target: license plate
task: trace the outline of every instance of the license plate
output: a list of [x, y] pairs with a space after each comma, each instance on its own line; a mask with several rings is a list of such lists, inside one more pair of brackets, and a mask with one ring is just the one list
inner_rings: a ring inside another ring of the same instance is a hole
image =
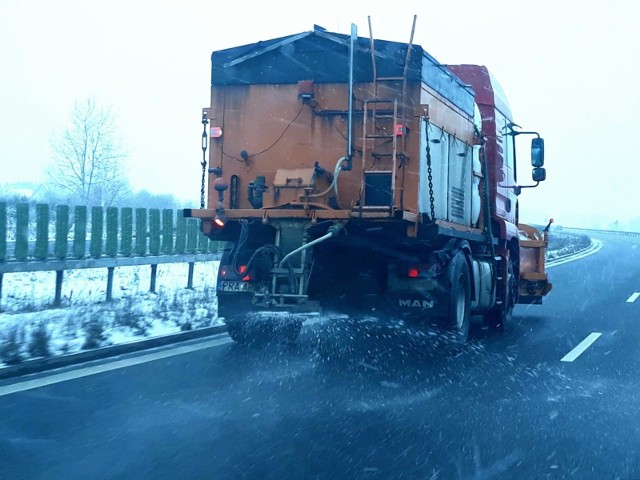
[[244, 292], [248, 291], [248, 283], [244, 282], [228, 281], [222, 281], [220, 284], [218, 289], [221, 291], [230, 292]]

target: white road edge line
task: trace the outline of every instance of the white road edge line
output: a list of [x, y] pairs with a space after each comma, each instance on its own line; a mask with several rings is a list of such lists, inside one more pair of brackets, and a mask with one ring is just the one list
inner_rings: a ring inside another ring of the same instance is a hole
[[603, 244], [601, 240], [592, 239], [592, 243], [591, 246], [584, 250], [575, 254], [562, 258], [555, 260], [551, 260], [546, 263], [546, 268], [550, 268], [571, 262], [577, 260], [581, 259], [596, 253], [602, 248]]
[[143, 355], [89, 367], [82, 368], [66, 372], [4, 386], [0, 386], [0, 397], [59, 383], [115, 370], [180, 355], [218, 346], [232, 342], [231, 338], [227, 337], [217, 339], [191, 346], [184, 346]]
[[593, 332], [589, 335], [573, 349], [560, 360], [563, 362], [572, 362], [578, 358], [588, 348], [603, 334], [599, 332]]
[[628, 303], [632, 303], [636, 301], [640, 296], [640, 292], [635, 292], [625, 301]]

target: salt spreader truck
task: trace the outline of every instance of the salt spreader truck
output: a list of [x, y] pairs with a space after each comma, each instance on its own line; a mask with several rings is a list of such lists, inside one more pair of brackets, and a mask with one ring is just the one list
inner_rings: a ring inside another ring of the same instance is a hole
[[[211, 105], [203, 110], [203, 176], [201, 209], [186, 209], [183, 215], [200, 219], [202, 231], [211, 239], [227, 242], [219, 268], [217, 286], [219, 316], [225, 319], [230, 336], [239, 343], [269, 337], [289, 341], [297, 339], [305, 313], [332, 310], [340, 311], [383, 312], [412, 319], [438, 321], [466, 340], [472, 315], [481, 315], [490, 326], [502, 327], [516, 304], [539, 304], [551, 288], [544, 266], [547, 232], [519, 223], [519, 193], [545, 180], [543, 139], [535, 132], [522, 131], [513, 121], [505, 93], [484, 65], [442, 65], [414, 42], [400, 43], [358, 36], [354, 25], [350, 36], [320, 29], [212, 52]], [[517, 135], [531, 135], [532, 185], [517, 185], [515, 141]]]

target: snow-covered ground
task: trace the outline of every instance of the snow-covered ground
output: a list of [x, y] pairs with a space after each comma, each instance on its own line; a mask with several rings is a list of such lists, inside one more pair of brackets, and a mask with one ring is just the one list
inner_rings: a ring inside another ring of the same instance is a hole
[[[193, 290], [186, 289], [188, 264], [164, 264], [158, 266], [156, 293], [149, 293], [150, 266], [120, 267], [115, 270], [113, 293], [114, 299], [111, 303], [105, 303], [107, 268], [77, 270], [65, 272], [62, 308], [51, 309], [55, 292], [55, 272], [5, 274], [0, 309], [0, 366], [36, 357], [76, 352], [82, 349], [124, 343], [185, 330], [218, 325], [215, 285], [218, 261], [195, 263]], [[551, 259], [570, 254], [588, 247], [590, 242], [587, 236], [557, 232], [551, 235], [547, 258]]]
[[107, 268], [73, 270], [64, 273], [62, 308], [51, 308], [55, 294], [55, 272], [14, 273], [4, 275], [2, 298], [0, 302], [0, 365], [49, 354], [56, 355], [75, 352], [85, 348], [112, 345], [219, 324], [217, 317], [217, 299], [215, 293], [215, 281], [219, 261], [195, 263], [193, 289], [187, 289], [188, 264], [164, 264], [157, 266], [156, 293], [149, 293], [151, 267], [147, 265], [136, 267], [120, 267], [115, 269], [112, 303], [105, 302], [107, 277]]

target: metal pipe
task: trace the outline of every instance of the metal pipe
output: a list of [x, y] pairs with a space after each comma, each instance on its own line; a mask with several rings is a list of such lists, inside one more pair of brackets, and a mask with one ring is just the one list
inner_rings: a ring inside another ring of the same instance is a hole
[[349, 78], [348, 101], [348, 133], [347, 160], [348, 158], [347, 165], [342, 169], [347, 170], [351, 170], [352, 166], [352, 150], [353, 142], [352, 138], [353, 120], [353, 98], [354, 76], [354, 54], [355, 44], [357, 37], [357, 26], [353, 23], [351, 26], [350, 46], [349, 53]]
[[331, 226], [326, 234], [310, 242], [303, 245], [287, 254], [281, 261], [278, 268], [283, 268], [283, 266], [288, 259], [294, 255], [304, 250], [328, 239], [338, 234], [340, 230], [340, 225], [335, 224]]

